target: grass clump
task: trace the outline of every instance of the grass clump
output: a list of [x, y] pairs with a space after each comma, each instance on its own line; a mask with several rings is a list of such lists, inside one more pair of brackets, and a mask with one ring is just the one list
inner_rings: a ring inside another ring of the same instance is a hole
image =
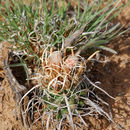
[[[109, 105], [97, 96], [95, 92], [95, 88], [100, 90], [112, 98], [109, 94], [88, 79], [85, 73], [86, 69], [86, 63], [95, 55], [100, 52], [96, 50], [104, 49], [116, 54], [115, 51], [105, 46], [111, 40], [122, 34], [120, 25], [119, 23], [115, 25], [111, 23], [113, 17], [119, 9], [118, 5], [121, 0], [116, 0], [116, 2], [110, 2], [102, 9], [103, 0], [99, 2], [78, 1], [74, 8], [72, 1], [68, 2], [64, 0], [45, 1], [45, 0], [34, 1], [29, 4], [25, 4], [21, 1], [17, 0], [5, 0], [5, 4], [0, 7], [1, 10], [0, 15], [3, 18], [0, 22], [0, 40], [4, 43], [6, 41], [12, 45], [11, 52], [12, 50], [13, 55], [18, 57], [20, 61], [19, 65], [23, 65], [27, 75], [28, 83], [31, 87], [23, 96], [19, 102], [23, 104], [25, 98], [29, 95], [29, 100], [26, 107], [21, 110], [24, 124], [27, 128], [27, 117], [29, 112], [31, 122], [28, 127], [30, 128], [39, 120], [41, 120], [43, 126], [47, 128], [55, 128], [60, 129], [65, 127], [69, 127], [73, 129], [84, 127], [87, 127], [87, 123], [83, 119], [88, 115], [99, 114], [105, 116], [109, 120], [113, 121], [111, 117], [101, 107], [102, 104], [109, 106]], [[91, 56], [86, 60], [82, 55], [82, 53], [86, 53]], [[74, 118], [79, 117], [80, 122], [74, 122]], [[39, 118], [35, 119], [35, 114], [37, 114]], [[12, 66], [18, 66], [18, 64], [14, 65]]]

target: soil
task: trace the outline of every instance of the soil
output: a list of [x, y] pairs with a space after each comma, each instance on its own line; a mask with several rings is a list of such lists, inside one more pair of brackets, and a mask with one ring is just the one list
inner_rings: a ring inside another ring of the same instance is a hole
[[[112, 48], [118, 52], [118, 54], [117, 55], [113, 55], [109, 53], [104, 52], [105, 55], [109, 58], [109, 62], [105, 63], [106, 64], [96, 63], [93, 68], [92, 66], [91, 73], [91, 78], [95, 78], [95, 81], [100, 81], [101, 83], [100, 87], [101, 87], [111, 95], [115, 98], [115, 100], [111, 99], [104, 94], [100, 93], [100, 94], [102, 98], [103, 99], [110, 104], [111, 110], [112, 110], [113, 118], [116, 124], [109, 122], [105, 119], [104, 118], [98, 119], [91, 117], [88, 120], [88, 124], [89, 130], [118, 130], [120, 126], [121, 130], [130, 130], [130, 77], [130, 32], [128, 32], [125, 35], [115, 40], [111, 43], [108, 46]], [[14, 95], [9, 84], [4, 72], [2, 68], [2, 64], [1, 63], [0, 72], [0, 129], [3, 130], [15, 130], [17, 129], [22, 130], [26, 129], [22, 126], [22, 123], [21, 123], [16, 115], [16, 103], [14, 99]], [[126, 28], [130, 27], [130, 4], [128, 8], [127, 6], [121, 13], [116, 20], [126, 27]], [[37, 125], [32, 129], [36, 130], [38, 129]], [[121, 3], [125, 2], [129, 1], [125, 0]]]

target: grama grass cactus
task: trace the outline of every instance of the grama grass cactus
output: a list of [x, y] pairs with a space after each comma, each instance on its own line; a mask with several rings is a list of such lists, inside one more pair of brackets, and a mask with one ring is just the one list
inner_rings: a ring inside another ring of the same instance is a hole
[[[114, 26], [111, 21], [115, 15], [117, 15], [122, 7], [117, 7], [121, 0], [116, 0], [116, 2], [111, 1], [102, 9], [103, 0], [90, 2], [91, 1], [77, 1], [75, 6], [73, 6], [72, 1], [58, 0], [51, 1], [51, 0], [46, 1], [42, 0], [34, 1], [28, 4], [24, 4], [22, 1], [16, 0], [5, 0], [4, 5], [0, 5], [0, 14], [1, 18], [0, 23], [0, 40], [4, 45], [5, 40], [13, 46], [8, 50], [12, 51], [13, 55], [19, 58], [20, 62], [19, 65], [23, 65], [27, 76], [27, 81], [29, 81], [31, 88], [22, 97], [19, 104], [25, 105], [25, 108], [21, 110], [25, 127], [32, 128], [35, 123], [40, 120], [42, 125], [46, 129], [62, 129], [67, 128], [76, 129], [87, 128], [87, 124], [84, 119], [86, 116], [90, 116], [98, 114], [102, 115], [112, 122], [114, 122], [111, 116], [103, 110], [102, 105], [110, 106], [106, 102], [99, 98], [95, 91], [97, 89], [103, 92], [111, 98], [113, 98], [106, 92], [91, 81], [89, 79], [85, 73], [87, 69], [87, 63], [93, 57], [102, 49], [116, 54], [115, 51], [105, 46], [110, 41], [123, 33], [119, 23]], [[23, 103], [27, 95], [29, 99], [26, 105]], [[28, 115], [32, 122], [28, 125], [27, 121]], [[83, 53], [91, 57], [88, 58], [83, 57]], [[27, 114], [30, 113], [30, 116]]]

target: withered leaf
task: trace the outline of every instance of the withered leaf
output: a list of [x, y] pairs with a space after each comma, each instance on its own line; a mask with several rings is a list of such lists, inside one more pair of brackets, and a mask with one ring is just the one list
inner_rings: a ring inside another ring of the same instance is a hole
[[64, 47], [66, 48], [67, 47], [71, 46], [74, 41], [81, 35], [88, 24], [87, 22], [86, 24], [82, 26], [79, 30], [75, 31], [71, 36], [65, 39]]

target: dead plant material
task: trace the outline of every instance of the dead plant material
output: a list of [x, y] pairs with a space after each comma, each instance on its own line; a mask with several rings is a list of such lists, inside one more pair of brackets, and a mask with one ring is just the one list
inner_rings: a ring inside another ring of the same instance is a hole
[[80, 29], [75, 32], [69, 37], [65, 39], [64, 46], [66, 48], [72, 45], [73, 42], [77, 40], [79, 36], [83, 33], [84, 29], [87, 27], [88, 23], [87, 23], [80, 28]]

